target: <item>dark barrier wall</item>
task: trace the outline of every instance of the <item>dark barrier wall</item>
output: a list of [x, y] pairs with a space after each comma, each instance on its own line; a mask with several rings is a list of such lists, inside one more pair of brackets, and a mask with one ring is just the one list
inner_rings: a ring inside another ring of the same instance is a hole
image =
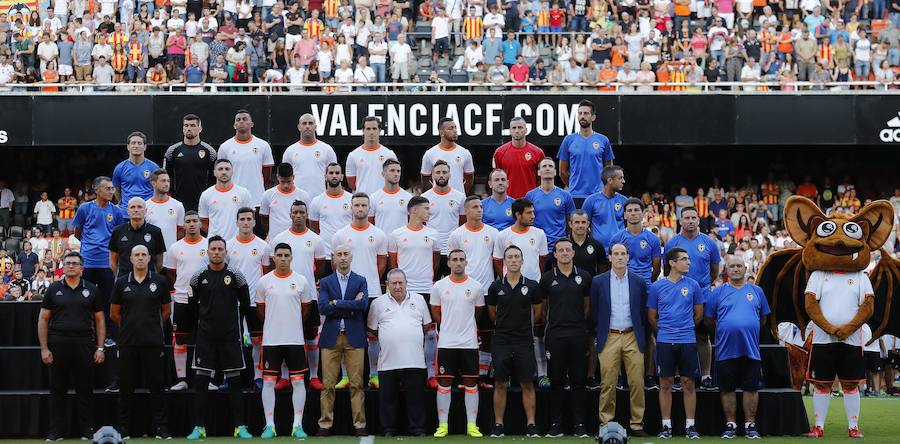
[[130, 131], [143, 131], [153, 145], [167, 145], [180, 140], [181, 117], [191, 112], [202, 117], [204, 139], [216, 145], [233, 135], [232, 124], [235, 110], [246, 109], [253, 115], [256, 134], [276, 145], [289, 145], [297, 140], [297, 118], [308, 111], [318, 119], [320, 137], [336, 146], [355, 146], [361, 142], [361, 121], [366, 115], [375, 114], [384, 121], [383, 143], [390, 146], [428, 147], [437, 141], [437, 121], [447, 115], [459, 122], [460, 144], [474, 146], [496, 146], [509, 138], [504, 130], [512, 116], [523, 116], [530, 127], [529, 139], [540, 145], [557, 145], [563, 136], [578, 129], [577, 102], [585, 97], [595, 104], [598, 115], [593, 127], [619, 146], [674, 145], [876, 145], [900, 143], [900, 94], [866, 95], [732, 95], [728, 94], [664, 95], [569, 95], [499, 93], [495, 94], [338, 95], [45, 95], [0, 97], [0, 146], [121, 146]]

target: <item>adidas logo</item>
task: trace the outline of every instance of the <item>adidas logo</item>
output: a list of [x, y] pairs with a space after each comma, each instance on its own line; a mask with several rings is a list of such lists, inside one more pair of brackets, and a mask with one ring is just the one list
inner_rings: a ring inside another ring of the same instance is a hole
[[208, 281], [205, 279], [203, 279], [201, 283], [202, 284], [208, 284]]
[[129, 287], [125, 287], [125, 290], [124, 288], [123, 293], [126, 292], [131, 292], [131, 288]]
[[900, 142], [900, 112], [897, 113], [899, 114], [886, 122], [887, 128], [882, 129], [879, 134], [880, 141], [887, 143]]

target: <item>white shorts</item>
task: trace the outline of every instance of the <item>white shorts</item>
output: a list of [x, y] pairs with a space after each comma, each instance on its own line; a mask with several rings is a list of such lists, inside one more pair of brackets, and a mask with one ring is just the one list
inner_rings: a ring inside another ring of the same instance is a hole
[[73, 75], [73, 67], [70, 65], [69, 65], [62, 64], [58, 65], [58, 74], [62, 76], [68, 76]]
[[395, 63], [391, 66], [392, 78], [394, 80], [409, 80], [409, 63]]
[[295, 43], [300, 41], [302, 38], [301, 34], [294, 35], [286, 33], [285, 36], [285, 51], [289, 51], [294, 48]]

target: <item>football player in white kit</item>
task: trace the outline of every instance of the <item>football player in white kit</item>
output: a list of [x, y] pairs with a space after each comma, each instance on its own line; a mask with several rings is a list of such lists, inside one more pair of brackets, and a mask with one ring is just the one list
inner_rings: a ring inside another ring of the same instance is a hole
[[[405, 272], [408, 292], [420, 293], [426, 302], [430, 299], [430, 293], [440, 261], [440, 247], [438, 243], [438, 235], [435, 229], [426, 226], [430, 215], [430, 209], [428, 199], [420, 196], [413, 196], [408, 203], [408, 224], [394, 230], [388, 237], [388, 243], [389, 265], [390, 269], [399, 268]], [[434, 364], [437, 342], [437, 336], [432, 324], [424, 334], [425, 345], [424, 349], [429, 388], [436, 389], [437, 383], [434, 373]]]
[[281, 163], [276, 170], [278, 185], [265, 191], [260, 208], [260, 221], [267, 240], [271, 241], [275, 237], [280, 234], [291, 226], [290, 210], [292, 203], [296, 201], [309, 202], [311, 197], [304, 191], [295, 186], [294, 173], [293, 167], [287, 163]]
[[[316, 283], [324, 273], [325, 251], [324, 243], [320, 236], [307, 227], [307, 204], [302, 201], [294, 201], [290, 208], [291, 225], [288, 229], [271, 239], [270, 245], [272, 246], [283, 243], [291, 247], [292, 254], [291, 269], [305, 278], [310, 284], [310, 292], [314, 305], [318, 297]], [[322, 390], [322, 384], [318, 374], [319, 357], [318, 342], [318, 331], [322, 325], [318, 322], [316, 331], [306, 330], [309, 334], [305, 336], [305, 342], [309, 367], [310, 380], [309, 385], [311, 389], [318, 391]], [[313, 313], [317, 315], [317, 309]]]
[[332, 163], [327, 166], [324, 179], [326, 186], [325, 192], [313, 198], [309, 206], [309, 228], [321, 236], [325, 246], [326, 268], [324, 275], [330, 274], [332, 270], [331, 262], [332, 237], [337, 230], [346, 226], [352, 221], [351, 200], [351, 195], [343, 188], [342, 183], [344, 177], [341, 166], [337, 163]]
[[406, 225], [407, 219], [407, 205], [413, 195], [399, 186], [402, 170], [400, 162], [395, 159], [389, 159], [384, 162], [382, 169], [382, 174], [384, 178], [384, 187], [370, 195], [370, 204], [369, 220], [388, 235], [396, 229]]
[[[485, 296], [489, 287], [494, 280], [493, 255], [494, 242], [499, 232], [493, 227], [482, 222], [483, 203], [479, 196], [473, 196], [466, 197], [464, 205], [466, 222], [451, 233], [448, 242], [448, 249], [462, 249], [466, 254], [468, 264], [465, 273], [482, 283]], [[479, 389], [488, 390], [494, 389], [488, 378], [491, 364], [491, 338], [493, 330], [493, 326], [485, 310], [478, 320], [478, 327], [481, 343], [479, 349]]]
[[304, 277], [292, 269], [292, 249], [288, 244], [279, 243], [274, 246], [273, 255], [275, 269], [261, 278], [258, 283], [256, 293], [257, 313], [263, 325], [263, 348], [264, 352], [263, 383], [261, 395], [266, 426], [261, 435], [262, 439], [275, 438], [275, 386], [284, 363], [287, 367], [292, 391], [293, 421], [291, 437], [302, 439], [308, 437], [302, 427], [303, 414], [306, 400], [306, 391], [304, 381], [304, 373], [307, 369], [306, 353], [304, 349], [304, 322], [312, 313], [312, 284]]
[[429, 185], [433, 169], [437, 161], [443, 160], [450, 166], [451, 178], [450, 184], [453, 188], [465, 193], [470, 193], [474, 183], [474, 163], [470, 151], [456, 143], [458, 136], [457, 125], [455, 121], [448, 117], [443, 117], [438, 123], [440, 138], [439, 143], [426, 151], [423, 157], [421, 171], [423, 186]]
[[272, 170], [274, 163], [271, 147], [268, 142], [252, 134], [253, 120], [248, 110], [240, 109], [235, 113], [234, 122], [235, 136], [222, 143], [217, 152], [217, 158], [231, 160], [234, 170], [234, 182], [248, 190], [252, 196], [251, 207], [259, 207], [264, 190], [272, 186]]
[[215, 164], [214, 169], [216, 184], [210, 187], [201, 194], [198, 207], [198, 213], [201, 219], [203, 232], [210, 236], [218, 235], [226, 239], [233, 238], [237, 233], [237, 228], [234, 222], [236, 218], [236, 213], [239, 208], [248, 206], [252, 207], [252, 199], [248, 190], [232, 181], [233, 169], [231, 161], [224, 159], [218, 159]]
[[304, 191], [311, 197], [315, 197], [325, 191], [325, 186], [321, 179], [324, 175], [326, 168], [330, 163], [337, 162], [337, 158], [332, 146], [316, 138], [316, 121], [312, 114], [307, 113], [300, 116], [297, 128], [300, 134], [300, 140], [289, 146], [285, 151], [282, 158], [282, 163], [289, 163], [293, 168], [295, 175], [295, 186]]
[[[335, 233], [332, 239], [333, 246], [342, 245], [347, 245], [350, 249], [353, 256], [352, 271], [364, 277], [368, 283], [369, 304], [382, 294], [381, 277], [385, 274], [387, 263], [387, 237], [384, 232], [373, 225], [368, 220], [369, 206], [369, 197], [364, 193], [355, 193], [352, 197], [352, 204], [353, 220], [350, 225], [343, 227]], [[379, 350], [377, 339], [374, 335], [368, 335], [368, 354], [370, 366], [369, 387], [378, 389], [379, 381], [377, 374], [377, 366]]]
[[206, 268], [208, 264], [208, 258], [206, 253], [207, 243], [200, 231], [201, 225], [200, 218], [196, 211], [191, 210], [185, 213], [184, 224], [185, 237], [168, 247], [165, 254], [164, 263], [165, 274], [169, 282], [173, 282], [174, 292], [172, 296], [174, 304], [173, 308], [172, 327], [174, 342], [174, 362], [178, 382], [170, 388], [170, 391], [182, 391], [188, 388], [186, 369], [188, 345], [196, 320], [189, 307], [188, 302], [190, 295], [190, 279], [195, 273]]
[[366, 116], [363, 121], [363, 134], [364, 140], [363, 144], [352, 151], [347, 157], [346, 164], [348, 182], [352, 191], [373, 194], [382, 187], [383, 181], [381, 174], [382, 166], [387, 159], [397, 158], [394, 152], [380, 144], [381, 121], [377, 116]]
[[146, 222], [156, 226], [161, 229], [166, 247], [168, 248], [184, 236], [183, 223], [185, 212], [183, 204], [174, 198], [168, 195], [170, 188], [170, 177], [166, 170], [158, 169], [151, 174], [151, 185], [154, 191], [154, 196], [146, 202]]
[[[262, 385], [262, 374], [259, 367], [260, 357], [260, 348], [263, 332], [262, 323], [256, 315], [256, 303], [255, 296], [260, 278], [270, 270], [270, 253], [269, 246], [265, 241], [254, 234], [255, 222], [255, 212], [253, 208], [243, 207], [237, 211], [237, 222], [238, 232], [237, 236], [227, 241], [228, 254], [226, 258], [229, 269], [242, 273], [246, 279], [251, 297], [249, 314], [246, 319], [246, 327], [249, 334], [252, 348], [252, 355], [255, 366], [254, 375], [254, 382], [259, 390]], [[285, 389], [288, 383], [278, 381], [282, 384], [278, 389]]]
[[441, 249], [441, 265], [439, 269], [439, 275], [444, 275], [448, 273], [447, 258], [449, 234], [465, 222], [463, 204], [466, 198], [464, 193], [449, 186], [450, 172], [448, 164], [442, 160], [438, 160], [432, 169], [433, 187], [421, 195], [429, 200], [431, 208], [429, 226], [433, 228], [438, 232]]

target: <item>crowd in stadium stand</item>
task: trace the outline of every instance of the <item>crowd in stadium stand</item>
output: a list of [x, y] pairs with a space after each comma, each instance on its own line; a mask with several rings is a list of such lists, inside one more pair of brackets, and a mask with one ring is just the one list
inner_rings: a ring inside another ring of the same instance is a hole
[[[371, 83], [414, 83], [420, 86], [397, 86], [406, 90], [441, 89], [443, 83], [472, 83], [470, 88], [499, 90], [529, 86], [545, 89], [615, 89], [614, 83], [627, 90], [690, 90], [693, 82], [775, 82], [772, 88], [794, 90], [796, 81], [825, 82], [874, 81], [882, 88], [895, 81], [900, 67], [900, 0], [521, 0], [395, 0], [217, 0], [57, 0], [39, 2], [38, 10], [18, 9], [0, 12], [0, 88], [59, 90], [64, 83], [96, 84], [95, 90], [110, 90], [113, 83], [146, 83], [150, 89], [205, 90], [222, 83], [267, 83], [268, 88], [327, 92], [352, 88], [367, 92]], [[653, 81], [677, 85], [654, 87]]]

